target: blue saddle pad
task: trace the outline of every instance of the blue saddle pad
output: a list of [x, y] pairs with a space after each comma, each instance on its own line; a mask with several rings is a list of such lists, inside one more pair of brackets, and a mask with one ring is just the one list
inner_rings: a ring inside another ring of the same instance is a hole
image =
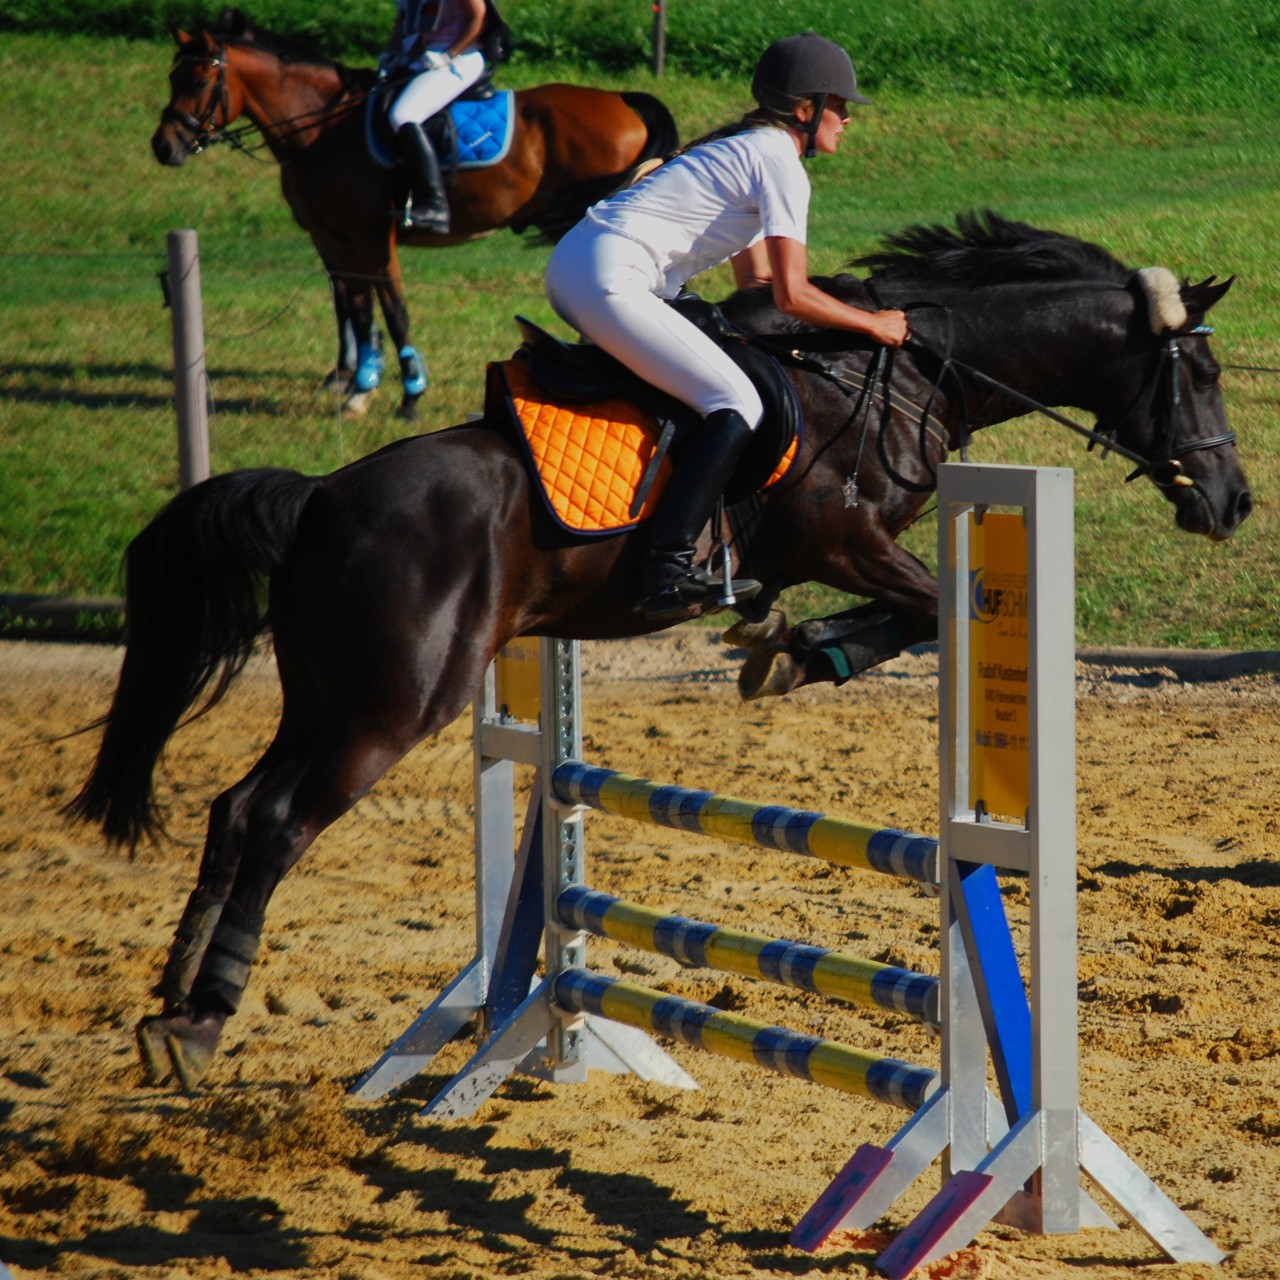
[[[457, 168], [482, 168], [498, 164], [505, 159], [509, 151], [514, 130], [513, 91], [503, 90], [483, 99], [454, 101], [448, 109], [457, 141]], [[366, 115], [366, 136], [370, 153], [383, 167], [394, 168], [399, 160], [398, 154], [390, 147], [375, 123], [378, 94], [371, 94]], [[448, 166], [453, 158], [442, 152], [441, 163]]]

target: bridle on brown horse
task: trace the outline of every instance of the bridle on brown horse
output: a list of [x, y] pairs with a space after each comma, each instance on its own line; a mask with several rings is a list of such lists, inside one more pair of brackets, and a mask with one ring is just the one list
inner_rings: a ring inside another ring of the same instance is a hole
[[[254, 146], [246, 145], [244, 138], [260, 129], [250, 120], [235, 128], [228, 127], [229, 103], [226, 45], [215, 40], [213, 54], [176, 54], [175, 63], [207, 63], [217, 69], [217, 77], [203, 113], [197, 117], [168, 104], [161, 111], [161, 121], [177, 125], [187, 135], [181, 140], [189, 155], [197, 155], [219, 142], [224, 142], [240, 153], [259, 158], [253, 153], [266, 147], [265, 139]], [[321, 121], [354, 111], [363, 104], [368, 93], [361, 93], [354, 98], [336, 105], [330, 105], [276, 122], [277, 126], [295, 126], [284, 134], [296, 133]], [[223, 122], [220, 126], [216, 119], [220, 108]]]
[[[198, 155], [218, 141], [229, 141], [234, 147], [236, 143], [227, 133], [225, 123], [229, 113], [229, 100], [226, 77], [227, 61], [223, 45], [215, 44], [216, 53], [212, 56], [180, 53], [175, 56], [175, 63], [208, 63], [217, 69], [217, 78], [204, 111], [198, 118], [168, 103], [161, 112], [162, 121], [175, 124], [186, 133], [183, 143], [190, 155]], [[215, 120], [221, 107], [224, 124], [220, 127]]]

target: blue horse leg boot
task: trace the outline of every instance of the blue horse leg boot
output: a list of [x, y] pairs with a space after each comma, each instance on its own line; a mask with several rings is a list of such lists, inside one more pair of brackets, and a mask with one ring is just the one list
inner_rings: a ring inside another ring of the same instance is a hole
[[427, 375], [425, 363], [416, 348], [406, 345], [400, 349], [398, 354], [404, 394], [409, 397], [420, 397], [427, 389]]
[[353, 383], [354, 389], [358, 392], [370, 392], [377, 388], [380, 383], [384, 365], [379, 343], [375, 341], [358, 343], [358, 358]]

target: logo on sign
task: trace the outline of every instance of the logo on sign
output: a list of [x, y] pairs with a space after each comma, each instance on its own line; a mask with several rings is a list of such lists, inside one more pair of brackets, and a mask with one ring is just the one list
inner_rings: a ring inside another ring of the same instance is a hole
[[969, 616], [971, 621], [987, 625], [1001, 618], [1026, 618], [1027, 605], [1025, 579], [1007, 574], [988, 575], [985, 567], [981, 567], [969, 573]]

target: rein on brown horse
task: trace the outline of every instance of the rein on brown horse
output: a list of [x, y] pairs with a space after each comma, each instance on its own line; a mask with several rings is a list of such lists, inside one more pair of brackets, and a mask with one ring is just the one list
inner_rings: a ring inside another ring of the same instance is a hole
[[[226, 77], [226, 43], [215, 41], [216, 53], [212, 58], [202, 54], [176, 54], [175, 62], [208, 62], [217, 67], [218, 77], [206, 110], [197, 118], [168, 104], [162, 109], [161, 118], [181, 126], [191, 137], [185, 144], [189, 154], [196, 155], [223, 141], [238, 152], [260, 161], [256, 153], [267, 147], [265, 136], [255, 145], [250, 146], [243, 140], [250, 134], [263, 132], [250, 119], [235, 127], [225, 124], [219, 128], [216, 123], [217, 110], [221, 107], [225, 121], [229, 110]], [[278, 126], [295, 126], [281, 131], [285, 138], [317, 123], [349, 114], [361, 108], [370, 95], [366, 90], [349, 99], [278, 121]]]

